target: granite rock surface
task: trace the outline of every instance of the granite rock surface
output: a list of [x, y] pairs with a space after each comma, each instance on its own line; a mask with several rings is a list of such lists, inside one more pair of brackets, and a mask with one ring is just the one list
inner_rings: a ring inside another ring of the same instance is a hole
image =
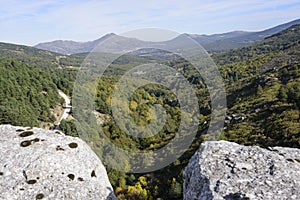
[[7, 200], [47, 199], [86, 200], [92, 199], [103, 200], [116, 199], [105, 169], [100, 160], [85, 142], [78, 138], [67, 136], [57, 131], [47, 131], [42, 129], [34, 128], [17, 127], [8, 125], [0, 125], [0, 199]]
[[276, 147], [265, 149], [255, 146], [245, 146], [230, 142], [222, 141], [212, 141], [210, 142], [204, 142], [199, 149], [191, 159], [184, 173], [184, 199], [188, 200], [233, 199], [248, 199], [263, 200], [283, 199], [300, 200], [300, 149]]

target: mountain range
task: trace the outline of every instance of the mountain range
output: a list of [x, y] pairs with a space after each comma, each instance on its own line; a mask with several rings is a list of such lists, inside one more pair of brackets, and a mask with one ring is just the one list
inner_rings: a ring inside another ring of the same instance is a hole
[[[290, 27], [291, 26], [296, 24], [300, 24], [300, 19], [299, 19], [268, 29], [261, 31], [256, 32], [236, 31], [225, 33], [208, 35], [190, 34], [182, 34], [189, 37], [190, 37], [196, 41], [204, 47], [208, 52], [213, 53], [220, 52], [236, 48], [247, 46], [279, 32]], [[107, 39], [113, 37], [118, 37], [117, 41], [122, 41], [120, 45], [115, 43], [113, 49], [124, 49], [124, 43], [129, 44], [134, 46], [135, 44], [144, 45], [148, 43], [137, 39], [119, 36], [113, 33], [109, 33], [100, 38], [93, 41], [83, 42], [77, 42], [70, 40], [58, 40], [44, 43], [40, 43], [34, 46], [36, 48], [53, 52], [63, 54], [68, 54], [85, 53], [90, 52], [101, 43]], [[105, 49], [111, 52], [112, 50]]]

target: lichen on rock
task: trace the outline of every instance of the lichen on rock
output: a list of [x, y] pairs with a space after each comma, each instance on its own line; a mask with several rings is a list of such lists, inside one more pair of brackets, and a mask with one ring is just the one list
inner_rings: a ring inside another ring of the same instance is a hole
[[[37, 128], [30, 129], [21, 127], [16, 127], [8, 125], [0, 125], [0, 199], [18, 200], [37, 199], [71, 199], [78, 200], [82, 199], [87, 200], [96, 200], [117, 199], [113, 193], [113, 189], [109, 181], [104, 167], [99, 159], [89, 146], [80, 139], [61, 134], [57, 134], [53, 131], [48, 131]], [[98, 176], [91, 177], [92, 171]]]

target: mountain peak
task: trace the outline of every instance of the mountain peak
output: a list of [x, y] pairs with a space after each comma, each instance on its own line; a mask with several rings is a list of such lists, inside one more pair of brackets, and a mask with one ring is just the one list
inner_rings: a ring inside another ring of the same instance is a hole
[[[212, 52], [218, 52], [246, 46], [253, 44], [255, 42], [263, 40], [263, 39], [279, 32], [290, 27], [295, 24], [300, 24], [300, 19], [298, 19], [263, 31], [253, 32], [249, 32], [238, 30], [224, 33], [220, 33], [208, 35], [204, 34], [189, 34], [187, 33], [181, 34], [190, 37], [196, 41], [204, 47], [207, 51]], [[41, 49], [63, 54], [67, 54], [84, 53], [91, 52], [100, 43], [109, 38], [114, 36], [118, 36], [118, 42], [122, 41], [124, 45], [124, 40], [135, 43], [139, 41], [139, 40], [132, 38], [128, 38], [116, 35], [115, 33], [109, 33], [95, 40], [87, 42], [78, 42], [67, 40], [58, 40], [51, 42], [41, 43], [33, 47]]]

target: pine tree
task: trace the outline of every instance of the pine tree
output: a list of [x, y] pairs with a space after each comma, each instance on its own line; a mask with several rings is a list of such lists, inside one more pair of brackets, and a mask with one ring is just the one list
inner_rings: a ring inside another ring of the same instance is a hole
[[287, 102], [288, 98], [288, 97], [285, 87], [281, 86], [280, 88], [277, 96], [279, 100], [285, 103]]

